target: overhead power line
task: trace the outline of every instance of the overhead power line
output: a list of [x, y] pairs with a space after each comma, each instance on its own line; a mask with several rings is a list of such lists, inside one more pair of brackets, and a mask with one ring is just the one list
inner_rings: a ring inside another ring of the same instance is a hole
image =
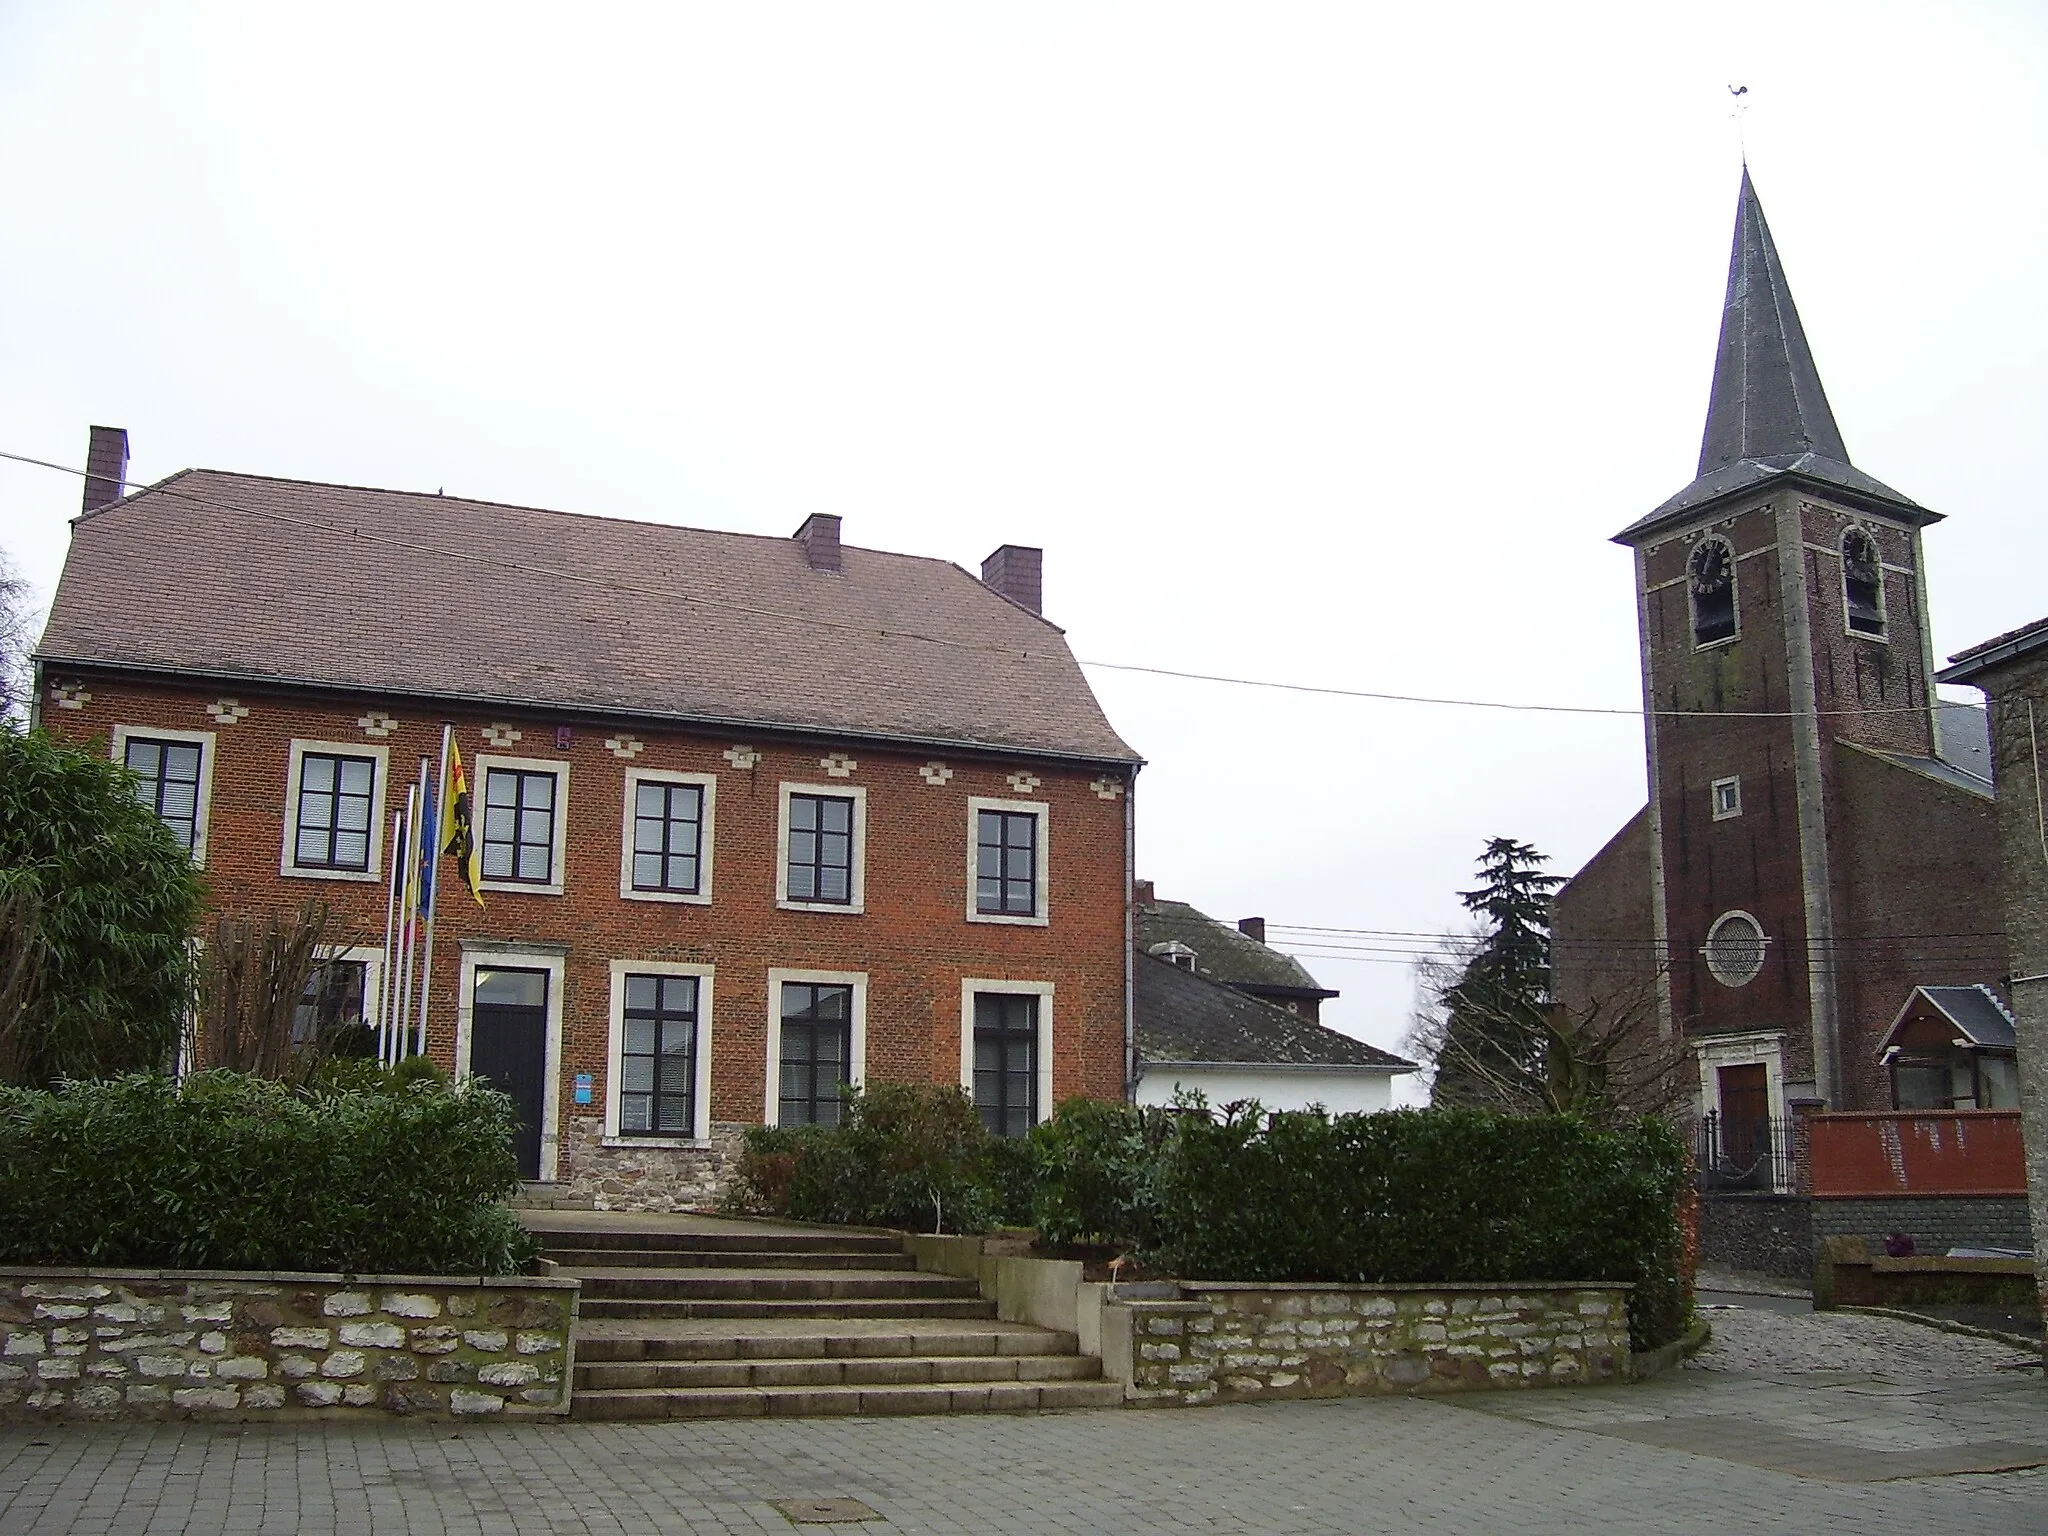
[[[1794, 719], [1810, 717], [1798, 711], [1644, 709], [1636, 707], [1578, 705], [1475, 698], [1293, 682], [1087, 658], [1075, 658], [1085, 668], [1279, 692], [1383, 702], [1513, 712], [1624, 718], [1733, 719]], [[672, 593], [677, 601], [725, 612], [848, 633], [917, 641], [948, 649], [1029, 658], [1031, 652], [987, 642], [971, 642], [911, 629], [851, 623], [810, 613], [775, 610], [748, 603]], [[644, 589], [576, 570], [349, 529], [349, 538], [426, 557], [466, 563], [566, 584], [640, 596]], [[278, 524], [332, 535], [341, 531], [329, 523], [203, 496], [160, 482], [139, 492]], [[1925, 705], [1813, 711], [1813, 718], [1831, 718], [1924, 713]], [[86, 470], [0, 449], [1, 459], [85, 478]]]

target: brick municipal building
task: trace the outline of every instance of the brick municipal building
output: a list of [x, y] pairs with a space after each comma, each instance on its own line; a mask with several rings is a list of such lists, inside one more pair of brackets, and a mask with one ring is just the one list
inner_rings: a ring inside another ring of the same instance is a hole
[[790, 539], [730, 534], [423, 495], [193, 470], [127, 494], [125, 432], [94, 428], [86, 496], [37, 658], [39, 723], [125, 763], [204, 873], [217, 908], [256, 913], [326, 902], [339, 926], [322, 989], [374, 1030], [383, 984], [392, 814], [451, 721], [476, 804], [483, 905], [444, 875], [429, 995], [427, 1052], [447, 1070], [484, 1074], [510, 1091], [522, 1116], [521, 1171], [575, 1199], [620, 1208], [696, 1205], [711, 1197], [742, 1126], [832, 1119], [843, 1082], [958, 1082], [998, 1133], [1020, 1132], [1069, 1095], [1120, 1098], [1128, 1078], [1132, 786], [1140, 761], [1109, 725], [1058, 629], [1041, 615], [1040, 551], [1004, 545], [973, 575], [947, 562], [841, 545], [839, 518], [815, 515]]

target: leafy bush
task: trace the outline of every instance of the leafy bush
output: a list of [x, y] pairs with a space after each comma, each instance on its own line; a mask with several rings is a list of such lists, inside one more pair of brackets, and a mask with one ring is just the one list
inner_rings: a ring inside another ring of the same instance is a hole
[[1109, 1245], [1130, 1253], [1153, 1249], [1157, 1239], [1156, 1175], [1160, 1151], [1170, 1131], [1172, 1118], [1166, 1111], [1085, 1099], [1072, 1099], [1060, 1105], [1051, 1119], [1033, 1128], [1030, 1141], [1037, 1178], [1031, 1210], [1042, 1242], [1057, 1247], [1083, 1243]]
[[875, 1084], [847, 1094], [839, 1127], [751, 1128], [725, 1206], [732, 1211], [783, 1215], [799, 1220], [957, 1232], [984, 1231], [1003, 1214], [1004, 1194], [989, 1183], [991, 1141], [972, 1103], [957, 1086]]
[[25, 734], [0, 724], [0, 1082], [46, 1085], [62, 1078], [110, 1076], [168, 1065], [194, 994], [195, 975], [189, 940], [200, 914], [203, 892], [190, 858], [155, 814], [136, 799], [134, 776], [100, 752], [62, 746], [40, 731]]
[[1664, 1123], [1648, 1119], [1624, 1131], [1600, 1131], [1570, 1116], [1505, 1116], [1461, 1109], [1328, 1116], [1315, 1112], [1266, 1113], [1252, 1103], [1228, 1106], [1218, 1118], [1178, 1116], [1158, 1168], [1158, 1222], [1164, 1261], [1181, 1276], [1238, 1281], [1446, 1282], [1614, 1280], [1634, 1282], [1629, 1312], [1635, 1348], [1649, 1348], [1682, 1333], [1688, 1307], [1678, 1206], [1687, 1168], [1684, 1144]]
[[0, 1088], [0, 1262], [438, 1274], [504, 1274], [530, 1265], [538, 1246], [500, 1201], [517, 1186], [511, 1100], [479, 1084], [448, 1090], [430, 1082], [403, 1082], [395, 1071], [296, 1093], [278, 1083], [218, 1070], [176, 1081], [143, 1074], [104, 1082], [68, 1082], [51, 1091]]

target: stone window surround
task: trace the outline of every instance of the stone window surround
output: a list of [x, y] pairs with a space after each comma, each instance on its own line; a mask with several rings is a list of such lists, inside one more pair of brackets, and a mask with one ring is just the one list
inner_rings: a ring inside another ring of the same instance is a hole
[[[709, 1146], [714, 965], [652, 960], [611, 960], [603, 1146], [612, 1147], [694, 1149]], [[632, 975], [693, 977], [698, 979], [696, 1039], [694, 1044], [693, 1125], [690, 1137], [632, 1134], [622, 1132], [620, 1107], [626, 978]]]
[[364, 1023], [374, 1034], [380, 1027], [385, 952], [380, 945], [320, 944], [313, 949], [314, 968], [329, 962], [355, 962], [364, 964]]
[[864, 1084], [867, 1037], [868, 973], [792, 968], [769, 968], [767, 991], [764, 1124], [772, 1127], [779, 1124], [781, 1041], [782, 1035], [782, 992], [785, 983], [836, 985], [852, 988], [849, 1028], [848, 1082], [855, 1087]]
[[110, 757], [113, 762], [125, 766], [127, 744], [131, 738], [198, 745], [200, 749], [199, 779], [191, 856], [194, 869], [205, 869], [210, 818], [211, 785], [216, 751], [216, 733], [143, 725], [116, 724], [112, 729], [110, 739]]
[[[1049, 925], [1049, 805], [1044, 802], [972, 796], [968, 799], [967, 842], [966, 920], [972, 923], [1043, 927]], [[981, 912], [977, 905], [978, 879], [979, 817], [982, 810], [1032, 815], [1037, 823], [1034, 880], [1034, 914], [1022, 915]]]
[[[842, 783], [826, 785], [785, 781], [778, 786], [778, 822], [774, 903], [779, 909], [845, 915], [863, 915], [865, 910], [864, 876], [867, 805], [865, 788]], [[788, 896], [790, 825], [790, 801], [793, 794], [813, 795], [853, 801], [849, 900], [843, 903], [794, 900]]]
[[1694, 1045], [1700, 1072], [1700, 1101], [1702, 1114], [1721, 1112], [1718, 1068], [1762, 1064], [1766, 1070], [1766, 1101], [1774, 1120], [1787, 1116], [1783, 1072], [1783, 1031], [1752, 1031], [1695, 1037]]
[[[619, 893], [622, 899], [662, 903], [710, 905], [712, 898], [714, 833], [717, 777], [713, 774], [631, 767], [624, 776], [621, 861]], [[644, 783], [666, 785], [695, 785], [703, 791], [699, 849], [699, 890], [693, 893], [635, 888], [633, 878], [637, 789]]]
[[475, 758], [472, 809], [480, 861], [483, 845], [489, 774], [493, 770], [554, 774], [556, 780], [552, 817], [550, 880], [544, 883], [479, 877], [479, 890], [514, 894], [562, 896], [564, 890], [569, 764], [560, 760], [516, 757], [482, 752]]
[[[1741, 780], [1739, 774], [1713, 780], [1710, 787], [1710, 802], [1713, 820], [1719, 821], [1737, 818], [1743, 814], [1741, 799]], [[1730, 792], [1730, 804], [1724, 809], [1722, 803], [1722, 792], [1725, 786]]]
[[[1848, 638], [1889, 645], [1891, 639], [1889, 604], [1885, 578], [1887, 572], [1895, 571], [1901, 574], [1912, 574], [1903, 568], [1890, 565], [1883, 559], [1883, 547], [1875, 526], [1851, 521], [1842, 531], [1832, 551], [1841, 567], [1838, 583], [1842, 604], [1843, 633]], [[1876, 558], [1878, 577], [1876, 589], [1879, 629], [1875, 631], [1857, 630], [1849, 621], [1847, 542], [1852, 535], [1859, 533], [1868, 539]]]
[[474, 1019], [475, 972], [480, 968], [512, 968], [545, 971], [549, 977], [545, 1021], [543, 1083], [544, 1087], [539, 1176], [544, 1183], [556, 1180], [559, 1162], [561, 1098], [560, 1071], [563, 1045], [564, 983], [569, 945], [537, 942], [466, 939], [461, 941], [455, 1045], [457, 1082], [470, 1078]]
[[966, 977], [961, 980], [960, 1081], [971, 1100], [974, 1089], [975, 996], [980, 993], [1030, 994], [1039, 998], [1037, 1025], [1037, 1119], [1041, 1123], [1050, 1118], [1053, 1110], [1053, 1032], [1054, 982]]
[[[295, 738], [290, 742], [285, 783], [284, 820], [279, 871], [282, 877], [372, 883], [383, 880], [383, 820], [389, 768], [389, 745], [359, 742], [347, 743]], [[299, 788], [304, 756], [309, 753], [373, 760], [373, 781], [371, 790], [368, 868], [364, 871], [339, 870], [320, 867], [302, 867], [296, 863]]]

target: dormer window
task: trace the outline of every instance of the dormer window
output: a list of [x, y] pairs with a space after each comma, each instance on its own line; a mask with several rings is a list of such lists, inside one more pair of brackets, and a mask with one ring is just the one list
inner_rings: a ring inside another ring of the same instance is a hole
[[1733, 549], [1725, 540], [1716, 537], [1703, 540], [1694, 550], [1688, 563], [1688, 581], [1696, 646], [1705, 646], [1736, 637], [1735, 568]]
[[1148, 953], [1192, 974], [1196, 969], [1197, 954], [1192, 948], [1178, 940], [1172, 940], [1151, 947]]
[[1875, 541], [1864, 529], [1851, 528], [1844, 534], [1841, 547], [1845, 606], [1848, 628], [1851, 633], [1879, 637], [1885, 634], [1881, 557]]

